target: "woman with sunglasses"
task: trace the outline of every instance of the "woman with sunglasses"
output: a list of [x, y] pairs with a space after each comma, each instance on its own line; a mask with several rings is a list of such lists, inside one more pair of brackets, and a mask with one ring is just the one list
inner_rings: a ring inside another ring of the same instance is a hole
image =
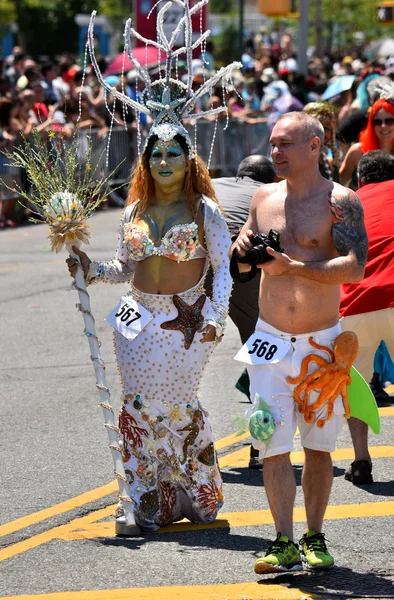
[[353, 176], [359, 161], [364, 154], [372, 150], [385, 150], [394, 155], [394, 99], [385, 99], [381, 98], [374, 103], [370, 109], [369, 113], [367, 126], [361, 133], [359, 137], [359, 142], [355, 144], [349, 149], [341, 166], [340, 171], [340, 181], [342, 185], [347, 186], [351, 184]]

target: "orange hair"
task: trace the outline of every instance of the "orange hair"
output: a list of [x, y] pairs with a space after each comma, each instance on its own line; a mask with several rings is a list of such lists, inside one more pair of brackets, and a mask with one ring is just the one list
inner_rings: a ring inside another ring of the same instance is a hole
[[380, 150], [379, 142], [374, 129], [373, 120], [376, 114], [379, 110], [383, 109], [390, 113], [390, 114], [394, 116], [394, 105], [389, 100], [381, 98], [375, 102], [372, 106], [369, 111], [367, 127], [360, 133], [359, 137], [359, 141], [361, 144], [361, 150], [365, 153], [374, 150]]
[[[149, 203], [155, 196], [155, 190], [154, 181], [151, 175], [149, 165], [149, 157], [153, 144], [158, 138], [152, 136], [148, 145], [138, 162], [130, 184], [126, 205], [130, 204], [138, 200], [137, 214], [139, 215], [144, 212]], [[203, 194], [219, 204], [210, 178], [208, 170], [203, 160], [198, 156], [188, 160], [184, 184], [184, 193], [187, 204], [194, 218], [196, 215], [196, 196], [200, 196]], [[182, 137], [177, 135], [174, 139], [179, 142], [188, 157], [188, 149]]]

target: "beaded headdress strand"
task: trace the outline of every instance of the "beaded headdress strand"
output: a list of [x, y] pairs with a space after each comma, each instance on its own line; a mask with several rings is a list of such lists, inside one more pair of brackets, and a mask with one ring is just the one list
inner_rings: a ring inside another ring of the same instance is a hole
[[[226, 127], [228, 123], [228, 116], [226, 102], [226, 91], [233, 70], [243, 67], [241, 63], [234, 62], [218, 71], [205, 80], [197, 90], [193, 89], [193, 73], [192, 64], [193, 52], [200, 47], [203, 62], [206, 43], [210, 30], [202, 32], [202, 9], [210, 0], [200, 0], [191, 7], [191, 0], [169, 0], [157, 12], [157, 41], [142, 37], [132, 26], [130, 18], [126, 21], [124, 33], [124, 58], [127, 54], [136, 71], [137, 87], [139, 78], [145, 85], [138, 102], [125, 95], [122, 82], [122, 92], [110, 86], [102, 75], [95, 56], [94, 41], [94, 24], [96, 12], [92, 13], [88, 33], [87, 46], [98, 81], [114, 98], [112, 109], [106, 104], [112, 118], [112, 125], [115, 120], [115, 106], [117, 99], [121, 102], [125, 112], [129, 106], [136, 111], [138, 131], [138, 149], [140, 153], [141, 135], [139, 127], [140, 113], [150, 115], [153, 120], [146, 142], [154, 135], [166, 142], [180, 134], [185, 140], [189, 149], [189, 158], [193, 156], [197, 143], [196, 120], [208, 116], [216, 116], [214, 132], [210, 155], [210, 159], [217, 128], [217, 116], [223, 112], [227, 113]], [[152, 81], [150, 74], [133, 55], [131, 42], [133, 37], [145, 43], [146, 47], [153, 46], [158, 50], [159, 62], [159, 80]], [[196, 102], [205, 94], [212, 94], [214, 87], [222, 85], [222, 103], [219, 107], [195, 113]], [[165, 14], [174, 3], [183, 8], [183, 14], [169, 40], [165, 34], [164, 29]], [[187, 74], [184, 82], [178, 78], [178, 60], [181, 55], [186, 56]], [[193, 42], [192, 17], [200, 10], [200, 34], [197, 40]], [[194, 135], [194, 147], [188, 132], [182, 122], [184, 119], [193, 120], [195, 130]], [[184, 46], [176, 47], [177, 39], [184, 32]], [[158, 1], [151, 10], [148, 19], [156, 7], [163, 2]], [[164, 66], [162, 70], [160, 65], [162, 54]]]

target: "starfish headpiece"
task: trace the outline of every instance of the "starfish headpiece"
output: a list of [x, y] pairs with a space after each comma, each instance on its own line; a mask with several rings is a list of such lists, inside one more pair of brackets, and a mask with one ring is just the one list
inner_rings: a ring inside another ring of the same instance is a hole
[[[131, 26], [131, 19], [127, 20], [124, 33], [125, 45], [125, 52], [136, 70], [138, 76], [146, 86], [138, 101], [134, 100], [108, 84], [102, 75], [95, 56], [94, 41], [94, 24], [96, 12], [92, 13], [88, 34], [87, 44], [95, 72], [99, 82], [114, 98], [114, 102], [119, 99], [125, 107], [129, 106], [136, 111], [138, 125], [140, 112], [152, 116], [153, 122], [146, 141], [154, 134], [162, 140], [168, 141], [180, 134], [187, 142], [190, 158], [193, 153], [193, 145], [188, 132], [182, 123], [183, 119], [194, 120], [228, 111], [223, 93], [223, 103], [220, 107], [195, 113], [194, 108], [199, 98], [207, 93], [212, 93], [213, 88], [220, 83], [225, 87], [231, 78], [232, 71], [241, 67], [242, 63], [234, 62], [221, 69], [206, 80], [197, 90], [193, 90], [193, 74], [192, 63], [193, 51], [201, 47], [203, 57], [206, 40], [210, 34], [210, 30], [201, 33], [197, 40], [193, 42], [192, 16], [208, 4], [209, 0], [201, 0], [190, 6], [192, 0], [169, 0], [157, 12], [157, 42], [143, 37]], [[165, 56], [164, 76], [153, 82], [148, 71], [133, 55], [131, 41], [133, 37], [159, 50], [159, 56]], [[183, 8], [183, 14], [169, 40], [165, 34], [164, 27], [165, 14], [174, 3]], [[187, 74], [185, 83], [177, 78], [178, 60], [180, 55], [186, 56]], [[184, 45], [176, 48], [176, 43], [181, 33], [184, 33]], [[157, 2], [152, 8], [151, 12], [162, 2]], [[176, 74], [175, 78], [171, 76], [173, 70]]]

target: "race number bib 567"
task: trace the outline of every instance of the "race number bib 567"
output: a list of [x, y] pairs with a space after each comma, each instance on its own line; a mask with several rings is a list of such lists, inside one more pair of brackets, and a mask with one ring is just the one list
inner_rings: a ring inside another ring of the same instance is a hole
[[140, 333], [153, 317], [153, 316], [149, 311], [139, 304], [130, 296], [126, 296], [121, 298], [119, 305], [110, 312], [105, 319], [105, 320], [126, 338], [132, 340]]
[[247, 341], [235, 357], [235, 360], [253, 365], [257, 365], [271, 363], [276, 363], [283, 359], [291, 347], [291, 343], [261, 331], [256, 331]]

